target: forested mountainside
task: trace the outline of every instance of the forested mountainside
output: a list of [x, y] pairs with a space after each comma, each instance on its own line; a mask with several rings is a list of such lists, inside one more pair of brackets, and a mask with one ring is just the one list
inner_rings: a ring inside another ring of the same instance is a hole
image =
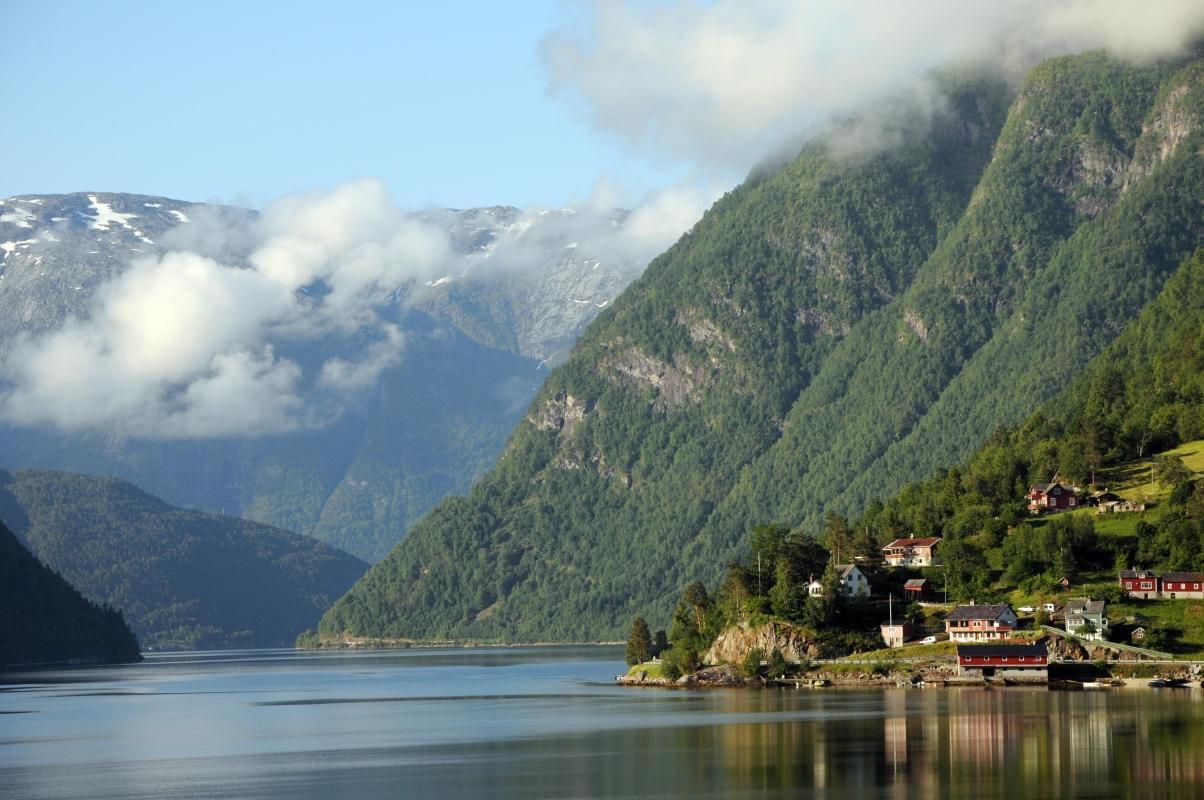
[[[414, 216], [446, 233], [461, 272], [398, 287], [395, 304], [384, 315], [406, 333], [405, 356], [331, 425], [275, 435], [184, 440], [137, 439], [113, 430], [62, 431], [0, 423], [0, 464], [119, 475], [178, 505], [241, 516], [314, 536], [371, 561], [382, 557], [416, 520], [449, 493], [463, 492], [492, 464], [547, 372], [539, 364], [559, 358], [587, 323], [638, 275], [644, 264], [615, 257], [603, 260], [568, 238], [573, 232], [570, 209], [530, 217], [512, 207], [433, 211]], [[255, 212], [141, 195], [85, 192], [67, 195], [28, 195], [0, 202], [0, 358], [20, 336], [44, 333], [71, 317], [88, 318], [96, 289], [128, 268], [133, 259], [162, 253], [181, 228], [219, 216], [233, 250]], [[321, 354], [354, 354], [357, 341], [319, 342], [288, 355], [303, 364]], [[616, 211], [612, 224], [621, 227], [626, 216]], [[243, 253], [223, 253], [236, 264]]]
[[63, 578], [35, 558], [4, 525], [0, 523], [0, 623], [5, 633], [0, 639], [0, 667], [10, 666], [67, 663], [120, 663], [140, 660], [138, 642], [118, 611], [89, 602]]
[[942, 466], [965, 460], [1000, 424], [1017, 423], [1061, 389], [1157, 295], [1168, 275], [1201, 244], [1204, 227], [1201, 119], [1204, 67], [1198, 58], [1137, 66], [1092, 53], [1044, 62], [1014, 94], [989, 78], [945, 75], [946, 99], [931, 126], [901, 136], [900, 145], [855, 157], [820, 140], [778, 170], [755, 175], [724, 198], [589, 327], [564, 365], [552, 372], [494, 468], [467, 495], [443, 502], [322, 618], [321, 634], [517, 639], [616, 639], [636, 612], [667, 619], [681, 586], [697, 577], [713, 584], [726, 563], [743, 554], [748, 530], [767, 520], [816, 530], [826, 511], [852, 513]]
[[322, 542], [275, 528], [239, 519], [176, 508], [120, 479], [48, 471], [0, 471], [0, 518], [33, 554], [76, 587], [90, 600], [121, 611], [144, 646], [156, 648], [214, 648], [288, 645], [302, 631], [313, 626], [323, 610], [362, 574], [367, 564]]

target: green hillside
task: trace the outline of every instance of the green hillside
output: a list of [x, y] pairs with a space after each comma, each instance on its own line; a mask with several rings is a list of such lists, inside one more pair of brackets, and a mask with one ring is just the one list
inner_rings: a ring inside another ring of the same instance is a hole
[[120, 610], [145, 647], [207, 648], [289, 645], [302, 630], [312, 627], [323, 610], [365, 572], [366, 563], [316, 540], [244, 520], [175, 508], [119, 479], [60, 472], [0, 469], [0, 518], [38, 558], [54, 569], [92, 601]]
[[[874, 532], [879, 541], [917, 532], [944, 536], [951, 597], [982, 596], [1019, 586], [1023, 594], [1048, 589], [1063, 575], [1112, 586], [1116, 569], [1131, 565], [1173, 570], [1204, 570], [1204, 486], [1196, 480], [1204, 458], [1204, 344], [1204, 251], [1200, 251], [1177, 271], [1160, 294], [1114, 342], [1092, 361], [1068, 389], [1019, 426], [998, 431], [967, 463], [910, 486], [887, 502], [874, 505], [851, 527]], [[1026, 513], [1024, 496], [1030, 483], [1049, 480], [1055, 474], [1084, 485], [1092, 480], [1127, 499], [1150, 504], [1145, 512], [1098, 515], [1091, 509], [1032, 520]]]
[[0, 638], [0, 667], [31, 664], [80, 663], [116, 663], [140, 660], [138, 643], [118, 611], [89, 602], [62, 577], [40, 562], [26, 550], [10, 530], [0, 523], [0, 627], [5, 632]]
[[939, 466], [963, 461], [998, 425], [1018, 422], [1064, 387], [1159, 291], [1168, 275], [1204, 241], [1201, 62], [1131, 66], [1095, 53], [1045, 63], [1011, 96], [1001, 83], [964, 73], [943, 76], [947, 102], [931, 125], [904, 126], [899, 147], [854, 157], [833, 154], [821, 140], [775, 171], [756, 174], [721, 200], [588, 329], [565, 364], [552, 373], [496, 465], [467, 495], [443, 502], [322, 618], [322, 634], [495, 638], [512, 640], [616, 638], [635, 613], [666, 619], [682, 585], [695, 577], [714, 583], [727, 562], [744, 555], [747, 531], [765, 519], [817, 531], [826, 511], [854, 513]]

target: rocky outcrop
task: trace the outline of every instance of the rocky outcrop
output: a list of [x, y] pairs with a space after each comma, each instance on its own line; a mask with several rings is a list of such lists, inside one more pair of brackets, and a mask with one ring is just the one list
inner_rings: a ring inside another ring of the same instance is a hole
[[642, 387], [653, 391], [652, 403], [655, 410], [664, 412], [681, 406], [715, 383], [718, 368], [696, 367], [680, 355], [674, 356], [674, 364], [669, 364], [646, 353], [638, 347], [633, 347], [609, 359], [604, 366], [604, 371], [621, 384], [632, 387]]
[[713, 665], [724, 664], [739, 664], [751, 650], [759, 648], [766, 657], [776, 648], [788, 662], [799, 661], [810, 656], [808, 634], [805, 629], [783, 622], [771, 622], [756, 626], [751, 626], [743, 623], [729, 628], [721, 633], [703, 657], [704, 663]]
[[528, 422], [540, 430], [558, 430], [565, 437], [570, 436], [574, 428], [592, 409], [593, 405], [592, 401], [579, 400], [572, 395], [565, 392], [560, 392], [545, 401], [543, 409], [536, 413], [527, 417]]
[[1198, 89], [1193, 89], [1193, 83], [1190, 79], [1166, 93], [1154, 114], [1144, 126], [1134, 156], [1124, 177], [1122, 191], [1126, 191], [1149, 175], [1158, 165], [1170, 158], [1184, 140], [1200, 126], [1201, 106]]

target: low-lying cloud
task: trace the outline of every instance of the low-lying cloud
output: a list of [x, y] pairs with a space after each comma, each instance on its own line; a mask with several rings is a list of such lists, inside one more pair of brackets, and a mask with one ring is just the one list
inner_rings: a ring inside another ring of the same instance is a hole
[[[627, 263], [633, 276], [695, 221], [711, 198], [683, 190], [671, 190], [649, 197], [649, 205], [624, 214], [598, 204], [610, 198], [598, 197], [574, 213], [524, 212], [482, 254], [455, 249], [447, 229], [395, 206], [382, 182], [362, 179], [331, 190], [281, 198], [258, 215], [216, 206], [193, 207], [189, 222], [160, 237], [165, 253], [133, 260], [121, 274], [95, 291], [89, 313], [45, 335], [16, 342], [3, 362], [0, 416], [19, 425], [51, 425], [67, 431], [100, 430], [123, 436], [162, 438], [253, 436], [321, 426], [338, 416], [353, 395], [372, 389], [382, 373], [404, 359], [407, 336], [396, 310], [415, 292], [447, 275], [487, 281], [516, 274], [537, 281], [536, 267], [548, 265], [547, 250], [573, 243], [594, 258]], [[328, 354], [316, 365], [283, 354], [302, 352]]]
[[832, 116], [858, 112], [893, 95], [921, 93], [925, 76], [936, 67], [953, 62], [985, 62], [1018, 75], [1040, 57], [1102, 47], [1128, 58], [1146, 59], [1175, 53], [1204, 33], [1204, 3], [1194, 0], [919, 0], [915, 2], [881, 2], [874, 0], [671, 0], [667, 2], [615, 2], [596, 0], [585, 5], [583, 18], [547, 36], [542, 50], [552, 92], [581, 108], [593, 124], [644, 151], [713, 169], [742, 171]]

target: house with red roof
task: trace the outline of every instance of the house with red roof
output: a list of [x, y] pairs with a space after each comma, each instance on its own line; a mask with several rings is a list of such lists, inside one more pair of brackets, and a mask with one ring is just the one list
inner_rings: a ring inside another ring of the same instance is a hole
[[896, 539], [882, 548], [886, 563], [892, 567], [907, 566], [926, 567], [940, 564], [936, 551], [941, 540], [940, 537], [926, 537], [924, 538], [914, 538]]

